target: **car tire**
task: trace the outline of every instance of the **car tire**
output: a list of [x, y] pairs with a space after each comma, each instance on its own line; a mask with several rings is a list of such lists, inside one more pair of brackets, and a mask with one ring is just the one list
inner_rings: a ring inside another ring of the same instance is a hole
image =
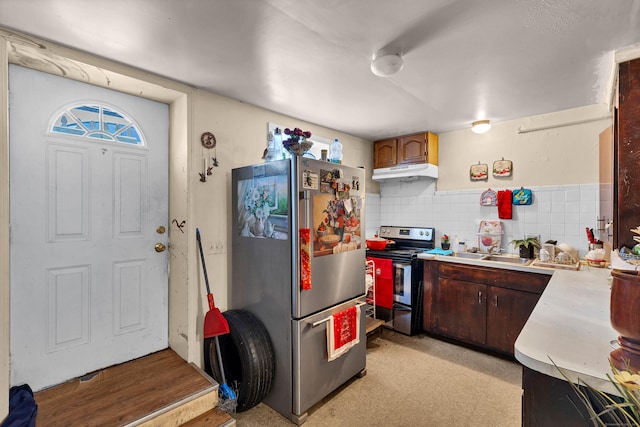
[[[275, 361], [272, 343], [266, 328], [260, 320], [250, 312], [245, 310], [228, 310], [222, 313], [229, 325], [229, 333], [218, 337], [224, 369], [226, 384], [235, 391], [237, 399], [236, 411], [241, 412], [245, 411], [260, 403], [269, 392], [273, 382], [275, 370]], [[204, 364], [209, 367], [213, 377], [218, 383], [222, 384], [222, 377], [219, 366], [214, 337], [205, 341], [205, 355], [208, 355], [208, 363]]]

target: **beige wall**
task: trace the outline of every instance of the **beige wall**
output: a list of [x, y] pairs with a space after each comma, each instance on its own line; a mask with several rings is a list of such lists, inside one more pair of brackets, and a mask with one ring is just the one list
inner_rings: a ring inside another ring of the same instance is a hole
[[[468, 129], [439, 134], [439, 178], [437, 182], [437, 190], [474, 189], [492, 187], [497, 188], [504, 187], [533, 186], [598, 183], [598, 135], [611, 124], [610, 113], [605, 105], [598, 104], [579, 108], [493, 124], [492, 128], [486, 133], [481, 135], [474, 134]], [[490, 174], [493, 162], [502, 158], [513, 161], [513, 172], [510, 178], [495, 178]], [[469, 167], [478, 162], [489, 165], [489, 179], [485, 181], [469, 181]], [[517, 133], [520, 129], [529, 130], [548, 126], [548, 129], [522, 133]]]

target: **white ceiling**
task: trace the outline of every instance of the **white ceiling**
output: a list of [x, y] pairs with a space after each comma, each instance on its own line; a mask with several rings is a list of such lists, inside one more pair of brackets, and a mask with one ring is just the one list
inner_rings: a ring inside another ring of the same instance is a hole
[[[95, 54], [242, 101], [371, 140], [427, 129], [436, 133], [467, 128], [473, 120], [486, 119], [496, 122], [599, 103], [606, 103], [613, 66], [613, 51], [640, 44], [640, 0], [192, 0], [0, 0], [0, 26], [32, 35]], [[386, 46], [398, 46], [404, 53], [405, 67], [398, 75], [388, 78], [376, 77], [368, 69], [372, 53]]]

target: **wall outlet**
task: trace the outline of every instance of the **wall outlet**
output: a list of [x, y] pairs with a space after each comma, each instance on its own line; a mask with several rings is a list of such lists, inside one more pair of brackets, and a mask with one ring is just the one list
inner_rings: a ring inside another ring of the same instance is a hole
[[210, 243], [207, 247], [207, 251], [209, 255], [218, 254], [222, 254], [226, 252], [226, 248], [224, 242], [222, 241], [218, 241], [214, 242]]

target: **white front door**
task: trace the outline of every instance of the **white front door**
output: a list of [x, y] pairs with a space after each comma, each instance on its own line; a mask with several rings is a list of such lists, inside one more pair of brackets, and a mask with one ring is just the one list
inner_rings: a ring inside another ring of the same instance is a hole
[[[9, 69], [11, 306], [10, 349], [11, 385], [26, 383], [38, 390], [104, 367], [140, 357], [168, 346], [168, 251], [156, 252], [156, 243], [168, 245], [168, 204], [168, 105], [12, 65]], [[116, 138], [100, 132], [101, 127], [118, 132], [128, 126], [127, 130]], [[51, 133], [53, 127], [64, 133]]]

